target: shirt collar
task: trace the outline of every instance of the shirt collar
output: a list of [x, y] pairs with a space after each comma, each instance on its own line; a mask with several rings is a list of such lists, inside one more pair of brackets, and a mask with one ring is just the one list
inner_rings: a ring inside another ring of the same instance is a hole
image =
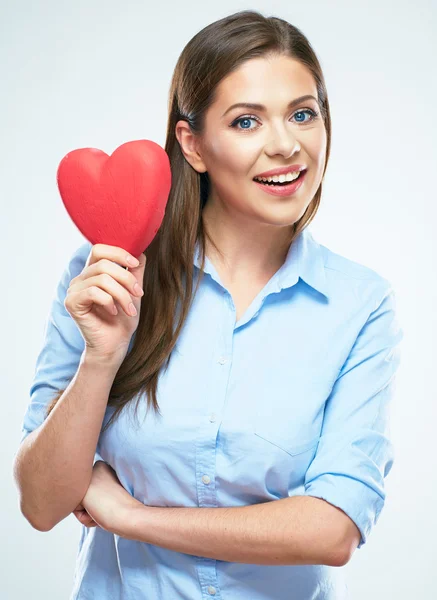
[[[314, 238], [307, 225], [298, 235], [290, 246], [285, 261], [279, 270], [275, 275], [276, 287], [276, 291], [291, 287], [297, 283], [300, 277], [307, 284], [327, 297], [329, 297], [328, 290], [328, 282], [326, 276], [324, 264], [324, 249]], [[215, 280], [219, 280], [218, 274], [208, 257], [206, 257], [204, 270]], [[194, 265], [200, 269], [200, 251], [199, 242], [197, 242], [195, 247], [194, 260]]]

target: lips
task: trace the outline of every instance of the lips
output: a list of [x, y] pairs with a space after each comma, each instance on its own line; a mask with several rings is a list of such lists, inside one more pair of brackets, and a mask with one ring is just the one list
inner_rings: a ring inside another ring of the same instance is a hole
[[290, 172], [301, 171], [308, 169], [305, 165], [295, 164], [286, 167], [282, 167], [273, 169], [256, 175], [255, 177], [263, 178], [272, 177], [276, 175], [286, 174]]
[[[282, 186], [289, 184], [294, 182], [292, 181], [296, 181], [299, 179], [305, 174], [306, 174], [307, 169], [305, 168], [301, 170], [300, 169], [300, 174], [298, 178], [291, 181], [277, 182], [264, 182], [260, 181], [256, 178], [261, 176], [255, 176], [252, 181], [266, 185], [275, 186], [273, 185]], [[273, 175], [268, 176], [273, 178]], [[262, 176], [262, 177], [267, 178], [266, 176]]]
[[303, 184], [305, 180], [306, 174], [306, 168], [297, 179], [291, 182], [287, 182], [281, 185], [279, 184], [270, 184], [262, 183], [256, 180], [254, 182], [262, 191], [270, 195], [281, 197], [287, 197], [291, 196], [300, 189]]

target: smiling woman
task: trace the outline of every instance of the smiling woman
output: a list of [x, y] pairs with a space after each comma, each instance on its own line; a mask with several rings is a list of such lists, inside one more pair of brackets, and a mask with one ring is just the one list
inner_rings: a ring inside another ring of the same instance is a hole
[[[179, 57], [171, 84], [165, 149], [171, 162], [172, 185], [162, 226], [148, 248], [139, 321], [123, 362], [113, 369], [104, 355], [90, 368], [82, 337], [64, 304], [71, 281], [82, 273], [92, 248], [88, 242], [76, 250], [62, 276], [49, 315], [23, 425], [23, 439], [34, 432], [20, 462], [29, 504], [48, 529], [76, 508], [83, 527], [71, 600], [94, 598], [200, 599], [215, 595], [230, 600], [249, 599], [344, 600], [347, 588], [340, 567], [366, 542], [385, 502], [384, 480], [394, 463], [388, 416], [403, 333], [396, 319], [394, 291], [388, 281], [371, 269], [335, 253], [315, 240], [308, 227], [317, 212], [330, 151], [331, 123], [327, 92], [320, 64], [308, 40], [298, 28], [277, 17], [266, 17], [255, 11], [241, 11], [209, 24], [190, 40]], [[44, 473], [44, 485], [38, 484], [37, 473]], [[79, 490], [88, 488], [87, 496], [79, 498]], [[95, 521], [84, 520], [84, 508]]]
[[[283, 262], [284, 245], [289, 248], [292, 228], [314, 200], [324, 172], [327, 153], [328, 134], [323, 117], [323, 91], [319, 90], [311, 70], [293, 55], [273, 51], [247, 60], [220, 81], [214, 92], [214, 101], [205, 114], [203, 135], [196, 133], [190, 123], [183, 121], [176, 124], [176, 133], [185, 157], [196, 171], [207, 174], [210, 187], [208, 199], [203, 214], [205, 225], [214, 235], [214, 240], [221, 250], [214, 254], [214, 248], [208, 248], [208, 254], [219, 263], [224, 261], [220, 256], [225, 254], [227, 263], [232, 265], [232, 277], [237, 280], [241, 273], [249, 269], [261, 278], [269, 269], [275, 272]], [[304, 172], [295, 182], [291, 182], [295, 169]], [[278, 197], [280, 204], [270, 202], [272, 197]], [[252, 110], [252, 114], [241, 114], [242, 109]], [[262, 177], [263, 183], [254, 181], [254, 177]], [[225, 239], [233, 240], [231, 249]], [[246, 233], [235, 236], [243, 228]]]

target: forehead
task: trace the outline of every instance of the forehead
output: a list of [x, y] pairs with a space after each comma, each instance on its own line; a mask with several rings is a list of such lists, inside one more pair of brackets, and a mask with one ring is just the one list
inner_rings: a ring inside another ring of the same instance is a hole
[[221, 115], [229, 105], [238, 102], [250, 102], [264, 104], [268, 110], [279, 111], [293, 99], [306, 94], [313, 94], [317, 99], [317, 88], [313, 77], [308, 68], [296, 60], [285, 56], [276, 56], [268, 58], [260, 57], [248, 60], [227, 76], [217, 85], [215, 101], [211, 108]]

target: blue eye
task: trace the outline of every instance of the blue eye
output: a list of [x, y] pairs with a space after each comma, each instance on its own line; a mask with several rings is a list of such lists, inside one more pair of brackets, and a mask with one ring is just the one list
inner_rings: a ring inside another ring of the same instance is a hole
[[257, 120], [255, 118], [251, 117], [243, 117], [238, 119], [230, 126], [235, 127], [238, 123], [242, 123], [242, 128], [244, 129], [248, 129], [248, 127], [244, 127], [243, 125], [245, 122], [247, 123], [253, 120]]
[[[246, 115], [236, 119], [228, 126], [239, 129], [241, 131], [254, 131], [259, 128], [239, 127], [236, 126], [241, 123], [248, 123], [253, 120], [259, 123], [259, 119], [253, 115]], [[311, 109], [306, 109], [295, 112], [293, 116], [298, 115], [309, 114], [311, 118], [307, 120], [298, 120], [297, 123], [304, 124], [311, 122], [318, 118], [318, 113]]]
[[[315, 116], [315, 113], [312, 111], [306, 110], [302, 110], [304, 111], [299, 111], [294, 115], [302, 115], [310, 113], [312, 115], [310, 116]], [[305, 121], [299, 121], [299, 120], [296, 122], [307, 122]], [[309, 121], [313, 120], [314, 119], [309, 119]]]

